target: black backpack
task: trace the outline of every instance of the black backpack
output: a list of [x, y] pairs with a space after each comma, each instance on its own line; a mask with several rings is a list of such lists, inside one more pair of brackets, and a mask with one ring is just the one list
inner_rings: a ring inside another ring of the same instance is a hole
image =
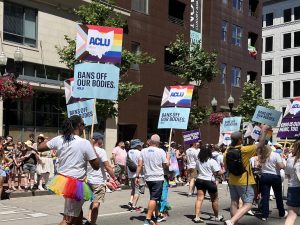
[[129, 154], [127, 154], [126, 164], [128, 168], [131, 172], [136, 172], [137, 168], [137, 165], [133, 162], [134, 161], [130, 159]]
[[226, 164], [228, 172], [236, 176], [240, 176], [247, 172], [243, 164], [242, 157], [241, 149], [239, 148], [234, 148], [230, 147], [227, 151], [226, 158]]

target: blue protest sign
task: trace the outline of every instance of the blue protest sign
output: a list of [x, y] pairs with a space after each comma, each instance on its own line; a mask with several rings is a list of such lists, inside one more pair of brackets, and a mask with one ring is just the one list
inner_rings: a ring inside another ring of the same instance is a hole
[[119, 75], [120, 69], [112, 64], [107, 64], [85, 63], [75, 65], [74, 79], [73, 92], [72, 91], [73, 97], [82, 98], [94, 98], [99, 99], [118, 100], [118, 91]]
[[[92, 125], [92, 120], [94, 109], [94, 99], [90, 99], [92, 100], [80, 101], [72, 104], [68, 104], [67, 107], [68, 117], [70, 117], [73, 115], [80, 115], [86, 125]], [[96, 111], [95, 113], [94, 124], [97, 124], [97, 120]]]
[[254, 121], [260, 123], [266, 124], [273, 127], [277, 126], [277, 124], [281, 116], [281, 112], [275, 110], [260, 106], [257, 106], [256, 109], [255, 113], [252, 119], [252, 121]]
[[222, 122], [221, 128], [221, 132], [225, 133], [226, 132], [233, 132], [238, 131], [240, 130], [240, 126], [242, 117], [225, 117]]
[[173, 107], [175, 108], [161, 108], [159, 120], [158, 125], [158, 129], [167, 129], [171, 128], [176, 129], [187, 129], [188, 122], [189, 118], [190, 108], [179, 108]]

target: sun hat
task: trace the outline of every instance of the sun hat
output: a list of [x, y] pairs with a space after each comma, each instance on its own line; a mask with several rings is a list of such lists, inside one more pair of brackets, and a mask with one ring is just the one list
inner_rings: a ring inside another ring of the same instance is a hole
[[26, 140], [28, 141], [24, 142], [25, 146], [30, 148], [34, 149], [33, 146], [32, 142], [30, 140]]
[[144, 143], [139, 139], [134, 139], [132, 140], [131, 140], [130, 144], [131, 148], [136, 148], [138, 146], [143, 146]]

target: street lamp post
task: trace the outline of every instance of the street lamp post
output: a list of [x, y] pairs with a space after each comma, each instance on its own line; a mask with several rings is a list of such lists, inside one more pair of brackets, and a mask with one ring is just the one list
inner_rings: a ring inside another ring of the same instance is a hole
[[[234, 104], [234, 98], [232, 96], [231, 94], [227, 101], [228, 103], [229, 108], [230, 112], [231, 115], [232, 111]], [[211, 105], [214, 113], [215, 111], [216, 113], [217, 109], [218, 101], [217, 101], [215, 97], [214, 96], [211, 102]]]
[[[15, 73], [13, 74], [14, 78], [18, 78], [19, 75], [22, 71], [23, 54], [20, 48], [18, 47], [15, 52], [14, 55], [14, 61]], [[11, 99], [7, 98], [9, 99], [4, 100], [6, 101], [5, 114], [5, 119], [4, 124], [5, 122], [4, 134], [5, 136], [9, 135], [9, 127], [10, 113], [11, 103]], [[0, 72], [2, 76], [5, 74], [7, 63], [7, 58], [4, 52], [3, 51], [0, 55]], [[1, 130], [3, 128], [1, 127], [0, 127]]]

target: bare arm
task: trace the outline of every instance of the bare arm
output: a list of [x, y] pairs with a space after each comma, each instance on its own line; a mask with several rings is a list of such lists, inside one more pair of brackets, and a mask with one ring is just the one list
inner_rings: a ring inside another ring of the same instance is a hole
[[98, 157], [94, 159], [89, 161], [89, 162], [91, 166], [94, 170], [99, 170], [100, 166], [100, 161]]
[[262, 125], [261, 129], [262, 131], [262, 133], [258, 144], [256, 144], [257, 148], [257, 149], [261, 149], [265, 144], [266, 136], [269, 129], [270, 131], [270, 126], [266, 125]]
[[104, 164], [104, 166], [107, 172], [114, 181], [117, 179], [115, 176], [114, 172], [109, 162], [107, 161], [105, 161]]
[[136, 177], [140, 177], [139, 176], [142, 170], [143, 164], [143, 160], [139, 159], [141, 160], [138, 160], [138, 163], [136, 173]]
[[276, 163], [277, 170], [278, 168], [280, 170], [285, 168], [285, 166], [283, 162], [280, 162]]
[[48, 151], [50, 150], [48, 146], [47, 145], [47, 141], [43, 141], [45, 142], [40, 143], [38, 147], [37, 148], [38, 153], [39, 152], [43, 152]]

